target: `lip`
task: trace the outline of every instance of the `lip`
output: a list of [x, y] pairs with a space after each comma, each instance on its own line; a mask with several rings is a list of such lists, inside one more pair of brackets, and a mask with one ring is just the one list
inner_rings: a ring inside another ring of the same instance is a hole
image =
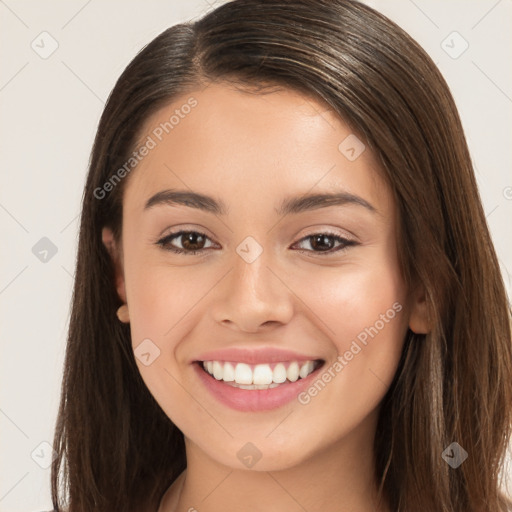
[[[200, 362], [195, 361], [192, 365], [199, 379], [212, 395], [221, 403], [233, 409], [244, 412], [253, 412], [266, 411], [278, 408], [296, 399], [301, 392], [311, 385], [311, 384], [325, 365], [325, 360], [322, 360], [322, 364], [305, 378], [301, 378], [293, 383], [289, 382], [275, 388], [259, 390], [247, 390], [234, 387], [220, 380], [217, 380], [203, 369]], [[309, 359], [317, 360], [320, 358], [310, 358]]]
[[276, 348], [244, 349], [242, 348], [233, 347], [229, 348], [210, 351], [203, 353], [190, 362], [205, 361], [234, 361], [249, 364], [258, 364], [284, 362], [296, 361], [300, 362], [302, 361], [322, 359], [317, 355], [306, 355], [287, 350]]

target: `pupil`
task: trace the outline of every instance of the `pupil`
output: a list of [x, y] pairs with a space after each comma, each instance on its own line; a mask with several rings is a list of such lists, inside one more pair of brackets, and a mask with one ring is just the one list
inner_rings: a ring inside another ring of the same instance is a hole
[[[332, 248], [333, 243], [331, 237], [324, 235], [315, 235], [317, 236], [313, 236], [313, 241], [312, 246], [317, 249], [319, 248], [322, 249], [322, 248], [322, 247], [318, 247], [318, 245], [322, 245], [322, 242], [328, 246], [327, 250]], [[330, 239], [330, 243], [328, 242]], [[323, 249], [325, 250], [325, 246]]]
[[[186, 249], [187, 248], [194, 250], [198, 250], [198, 247], [186, 247], [191, 244], [193, 245], [197, 245], [197, 241], [194, 239], [199, 238], [203, 238], [203, 236], [197, 233], [194, 233], [190, 232], [185, 235], [185, 239], [183, 245]], [[199, 249], [201, 248], [200, 246]]]

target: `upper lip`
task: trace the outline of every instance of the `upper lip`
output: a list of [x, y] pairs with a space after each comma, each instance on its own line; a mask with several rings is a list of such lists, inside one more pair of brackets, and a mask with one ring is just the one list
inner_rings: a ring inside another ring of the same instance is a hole
[[193, 362], [202, 361], [227, 361], [240, 362], [249, 364], [271, 363], [276, 362], [318, 360], [322, 358], [315, 356], [302, 354], [289, 350], [268, 347], [266, 348], [253, 349], [234, 347], [230, 348], [220, 349], [206, 352], [199, 355]]

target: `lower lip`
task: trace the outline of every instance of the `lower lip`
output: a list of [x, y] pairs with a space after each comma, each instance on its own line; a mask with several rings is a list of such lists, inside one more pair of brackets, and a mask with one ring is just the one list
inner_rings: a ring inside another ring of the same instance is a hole
[[201, 368], [202, 363], [195, 362], [193, 365], [196, 372], [201, 380], [214, 397], [222, 403], [236, 410], [247, 412], [255, 412], [275, 409], [282, 406], [296, 398], [306, 388], [310, 385], [324, 365], [323, 364], [305, 378], [292, 382], [286, 383], [274, 388], [259, 390], [247, 390], [235, 387], [216, 379]]

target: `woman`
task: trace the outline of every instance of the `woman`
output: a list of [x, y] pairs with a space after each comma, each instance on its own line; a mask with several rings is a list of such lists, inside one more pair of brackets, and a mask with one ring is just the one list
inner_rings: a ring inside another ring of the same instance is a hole
[[122, 73], [106, 105], [95, 139], [83, 201], [76, 277], [60, 409], [54, 445], [59, 454], [52, 468], [52, 493], [55, 510], [82, 511], [267, 510], [436, 511], [505, 511], [510, 504], [499, 491], [499, 475], [510, 434], [512, 415], [512, 346], [507, 298], [483, 212], [461, 123], [448, 87], [430, 58], [408, 35], [382, 15], [352, 0], [232, 0], [196, 22], [170, 27], [142, 50]]

